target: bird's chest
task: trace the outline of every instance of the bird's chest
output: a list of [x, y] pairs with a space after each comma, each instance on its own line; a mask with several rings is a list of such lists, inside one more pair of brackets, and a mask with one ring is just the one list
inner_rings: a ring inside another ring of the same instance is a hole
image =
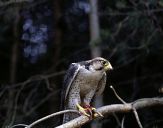
[[76, 79], [75, 84], [79, 86], [80, 90], [80, 94], [83, 96], [90, 92], [91, 91], [96, 91], [97, 87], [98, 89], [98, 84], [102, 77], [102, 74], [94, 73], [95, 74], [90, 73], [86, 73], [80, 72]]

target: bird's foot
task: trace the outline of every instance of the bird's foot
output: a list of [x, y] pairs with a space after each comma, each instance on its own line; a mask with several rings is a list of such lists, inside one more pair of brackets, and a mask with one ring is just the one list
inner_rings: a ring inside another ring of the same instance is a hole
[[91, 117], [91, 118], [95, 118], [99, 116], [102, 117], [104, 117], [101, 113], [97, 111], [97, 109], [89, 105], [84, 105], [84, 107], [88, 114], [89, 113]]
[[87, 109], [84, 108], [77, 103], [76, 105], [80, 113], [88, 117], [92, 117], [87, 113]]
[[91, 121], [93, 118], [99, 117], [97, 116], [104, 117], [101, 113], [97, 111], [97, 109], [89, 105], [84, 105], [83, 107], [77, 103], [76, 105], [80, 113], [90, 118]]

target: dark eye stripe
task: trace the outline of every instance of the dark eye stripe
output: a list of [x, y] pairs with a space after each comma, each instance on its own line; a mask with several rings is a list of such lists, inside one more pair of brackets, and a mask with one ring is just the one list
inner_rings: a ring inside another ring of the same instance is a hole
[[85, 65], [85, 67], [88, 71], [89, 70], [89, 66], [87, 65]]
[[85, 67], [88, 71], [89, 69], [90, 64], [86, 63], [88, 64], [85, 64]]

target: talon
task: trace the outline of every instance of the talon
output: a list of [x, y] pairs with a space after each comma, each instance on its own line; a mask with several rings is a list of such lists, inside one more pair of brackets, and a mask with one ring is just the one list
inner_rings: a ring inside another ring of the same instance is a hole
[[99, 114], [100, 117], [104, 117], [100, 112], [96, 111], [94, 115], [96, 118]]
[[92, 107], [93, 112], [95, 110], [96, 112], [96, 108]]
[[[91, 116], [96, 117], [98, 117], [98, 115], [101, 117], [105, 117], [99, 112], [98, 112], [96, 108], [92, 107], [89, 105], [85, 105], [85, 108], [87, 108], [87, 111], [88, 109], [91, 114]], [[93, 111], [93, 116], [92, 114]], [[92, 112], [91, 113], [91, 111], [92, 111]]]
[[96, 108], [92, 107], [92, 111], [95, 113], [94, 116], [97, 117], [98, 115], [102, 117], [105, 117], [99, 112], [98, 112]]
[[85, 109], [77, 103], [76, 105], [79, 111], [80, 112], [84, 115], [88, 117], [90, 117], [90, 115], [86, 113], [86, 110], [88, 109]]

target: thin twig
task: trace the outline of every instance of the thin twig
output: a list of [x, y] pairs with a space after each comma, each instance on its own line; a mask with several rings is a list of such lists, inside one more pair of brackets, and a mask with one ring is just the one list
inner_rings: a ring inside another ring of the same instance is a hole
[[26, 80], [22, 82], [16, 84], [12, 84], [12, 86], [10, 85], [7, 86], [6, 89], [10, 89], [15, 88], [21, 86], [25, 84], [26, 85], [31, 82], [36, 81], [38, 81], [51, 78], [59, 75], [62, 75], [66, 72], [64, 71], [59, 71], [61, 72], [57, 72], [50, 74], [43, 75], [41, 74], [33, 76]]
[[22, 91], [23, 90], [25, 85], [21, 86], [20, 90], [17, 92], [16, 97], [14, 102], [15, 106], [14, 104], [14, 109], [11, 122], [10, 121], [10, 126], [14, 123], [17, 112], [18, 101], [20, 97], [20, 95]]
[[125, 116], [122, 118], [121, 127], [122, 128], [124, 128], [124, 124]]
[[49, 115], [42, 118], [38, 120], [37, 120], [31, 124], [25, 127], [26, 128], [31, 128], [41, 122], [53, 117], [59, 115], [66, 113], [71, 113], [69, 112], [74, 113], [78, 113], [79, 115], [79, 111], [75, 110], [62, 110], [64, 111], [60, 111]]
[[117, 115], [113, 112], [113, 115], [119, 127], [120, 126], [121, 126], [120, 120], [119, 119]]
[[8, 6], [8, 5], [12, 4], [16, 4], [25, 2], [29, 3], [33, 1], [30, 0], [9, 0], [5, 2], [0, 2], [0, 7]]
[[25, 124], [18, 124], [14, 125], [8, 128], [12, 128], [21, 126], [24, 127], [22, 126], [26, 127], [29, 126]]
[[[24, 99], [24, 104], [22, 109], [25, 114], [27, 113], [28, 109], [29, 102], [30, 102], [33, 97], [33, 95], [37, 92], [37, 88], [33, 88], [28, 95], [28, 97], [27, 95], [25, 101]], [[30, 108], [31, 110], [31, 105]]]
[[50, 100], [48, 99], [60, 91], [56, 91], [52, 93], [51, 93], [48, 95], [43, 99], [39, 102], [37, 103], [38, 104], [33, 107], [28, 111], [27, 110], [26, 116], [28, 116], [34, 111], [38, 108], [44, 103], [48, 100]]
[[113, 91], [115, 95], [123, 104], [128, 104], [118, 95], [113, 87], [114, 86], [110, 86], [110, 87]]
[[6, 120], [3, 125], [2, 128], [6, 128], [6, 124], [8, 124], [8, 128], [10, 125], [11, 127], [14, 122], [17, 112], [18, 101], [21, 93], [24, 88], [25, 85], [22, 85], [20, 89], [18, 91], [15, 97], [15, 99], [11, 108], [13, 107], [13, 111], [9, 110], [11, 109], [7, 110], [11, 112], [9, 112], [10, 115], [7, 115], [10, 117], [11, 116], [11, 120], [10, 118], [6, 118]]
[[133, 112], [135, 116], [137, 122], [140, 128], [144, 128], [143, 127], [141, 123], [137, 112], [135, 108], [133, 108]]
[[[135, 108], [133, 106], [133, 111], [137, 122], [140, 128], [143, 128], [141, 122], [140, 122], [138, 114]], [[128, 104], [118, 95], [113, 87], [114, 86], [110, 86], [110, 87], [113, 91], [115, 95], [123, 104]]]
[[54, 88], [50, 87], [50, 83], [48, 79], [46, 78], [45, 77], [45, 82], [47, 86], [47, 90], [48, 89], [51, 91], [53, 91], [53, 89]]

